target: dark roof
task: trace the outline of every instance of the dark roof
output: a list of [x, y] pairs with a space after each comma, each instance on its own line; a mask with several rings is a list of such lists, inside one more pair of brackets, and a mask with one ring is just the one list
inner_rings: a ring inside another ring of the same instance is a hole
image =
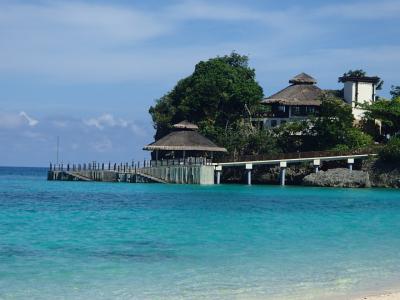
[[315, 84], [317, 83], [316, 79], [315, 79], [311, 76], [303, 72], [297, 75], [290, 80], [289, 79], [289, 83], [294, 84]]
[[304, 73], [301, 73], [289, 81], [289, 82], [293, 84], [289, 86], [275, 94], [266, 98], [262, 100], [262, 103], [267, 104], [278, 104], [287, 105], [306, 106], [304, 105], [319, 106], [321, 103], [320, 98], [324, 92], [314, 84], [317, 82], [313, 77]]
[[341, 76], [343, 77], [339, 77], [339, 82], [360, 82], [372, 83], [377, 84], [380, 80], [380, 78], [376, 76], [371, 77], [367, 76], [360, 76], [362, 77], [354, 76]]
[[143, 150], [164, 150], [171, 151], [176, 150], [199, 151], [228, 152], [224, 147], [219, 147], [211, 141], [196, 131], [189, 130], [184, 130], [180, 131], [176, 131], [172, 132], [160, 139], [144, 147]]
[[183, 129], [198, 130], [198, 126], [187, 121], [187, 120], [183, 120], [185, 121], [182, 121], [178, 123], [173, 125], [174, 128]]

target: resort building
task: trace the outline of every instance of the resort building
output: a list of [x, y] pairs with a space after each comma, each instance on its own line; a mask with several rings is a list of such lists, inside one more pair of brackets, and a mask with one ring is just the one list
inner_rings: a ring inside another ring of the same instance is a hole
[[187, 121], [183, 121], [174, 125], [173, 124], [174, 131], [154, 142], [144, 147], [143, 150], [153, 151], [152, 159], [158, 160], [162, 158], [170, 159], [179, 158], [185, 159], [191, 157], [212, 157], [214, 152], [228, 152], [225, 148], [218, 146], [207, 138], [202, 135], [198, 132], [198, 126]]
[[[252, 119], [253, 124], [265, 128], [272, 128], [290, 122], [306, 120], [312, 115], [317, 115], [321, 104], [321, 96], [328, 91], [324, 91], [317, 86], [317, 80], [306, 73], [302, 73], [289, 80], [290, 85], [278, 92], [262, 100], [261, 103], [266, 106], [266, 110], [261, 112]], [[344, 101], [352, 106], [352, 111], [356, 121], [361, 121], [364, 111], [360, 108], [360, 104], [375, 102], [376, 94], [376, 87], [380, 80], [380, 77], [366, 77], [344, 76], [339, 78], [339, 82], [343, 82], [344, 86], [343, 91], [335, 91], [341, 94]]]
[[360, 77], [344, 76], [339, 78], [339, 82], [344, 83], [343, 97], [346, 102], [352, 106], [352, 110], [356, 121], [360, 121], [364, 115], [364, 111], [360, 108], [360, 104], [371, 103], [375, 101], [376, 97], [376, 86], [380, 81], [380, 77], [365, 77], [367, 76]]
[[275, 127], [291, 121], [306, 120], [310, 115], [318, 112], [321, 103], [320, 98], [323, 92], [316, 84], [317, 83], [316, 79], [305, 73], [302, 73], [289, 80], [290, 85], [277, 93], [262, 100], [261, 103], [267, 106], [267, 111], [253, 118], [253, 123], [259, 123], [262, 127], [269, 128]]

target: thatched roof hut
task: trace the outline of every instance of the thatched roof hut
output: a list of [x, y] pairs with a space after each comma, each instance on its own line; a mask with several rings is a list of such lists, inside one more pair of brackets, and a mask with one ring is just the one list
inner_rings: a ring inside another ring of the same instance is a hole
[[276, 104], [294, 106], [320, 106], [321, 103], [320, 98], [323, 92], [320, 88], [315, 85], [317, 83], [316, 79], [305, 73], [301, 73], [290, 80], [291, 85], [273, 95], [262, 100], [262, 103], [267, 104]]
[[178, 130], [172, 132], [160, 139], [144, 147], [143, 150], [156, 151], [190, 151], [213, 152], [228, 152], [225, 148], [218, 146], [211, 141], [207, 138], [197, 132], [198, 127], [194, 124], [192, 124], [187, 121], [184, 121], [172, 126]]

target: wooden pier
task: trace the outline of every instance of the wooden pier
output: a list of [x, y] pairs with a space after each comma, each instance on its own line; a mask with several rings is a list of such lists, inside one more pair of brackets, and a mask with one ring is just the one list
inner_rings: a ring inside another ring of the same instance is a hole
[[50, 164], [50, 168], [48, 172], [48, 180], [69, 181], [90, 181], [113, 182], [142, 183], [166, 183], [189, 184], [214, 184], [214, 167], [209, 159], [198, 157], [191, 157], [183, 159], [163, 160], [156, 161], [154, 160], [134, 163], [107, 164], [94, 162], [79, 164]]
[[274, 155], [258, 155], [235, 157], [226, 157], [215, 163], [216, 179], [216, 183], [219, 184], [223, 167], [239, 167], [243, 168], [247, 174], [247, 184], [251, 186], [252, 180], [252, 171], [254, 166], [261, 165], [279, 166], [280, 169], [279, 184], [284, 186], [286, 182], [286, 170], [290, 164], [308, 163], [313, 165], [315, 172], [318, 172], [322, 163], [329, 161], [346, 161], [350, 172], [352, 171], [355, 160], [360, 160], [367, 159], [372, 156], [376, 156], [378, 152], [378, 147], [358, 149], [348, 151], [315, 151], [307, 152], [285, 153]]
[[295, 153], [289, 153], [274, 155], [269, 155], [234, 157], [226, 157], [215, 162], [203, 157], [192, 157], [180, 159], [143, 161], [143, 162], [119, 164], [108, 164], [93, 162], [86, 164], [64, 164], [51, 165], [48, 174], [48, 180], [73, 181], [90, 181], [113, 182], [142, 183], [164, 183], [187, 184], [219, 184], [221, 179], [223, 168], [230, 167], [240, 167], [246, 172], [247, 184], [252, 184], [252, 171], [254, 166], [263, 165], [279, 166], [280, 170], [279, 184], [285, 185], [286, 169], [291, 165], [301, 163], [308, 163], [313, 165], [315, 172], [318, 172], [322, 163], [328, 161], [346, 161], [348, 165], [349, 171], [352, 171], [355, 160], [360, 160], [375, 156], [377, 152], [377, 148], [371, 148], [344, 152], [336, 151], [303, 152]]

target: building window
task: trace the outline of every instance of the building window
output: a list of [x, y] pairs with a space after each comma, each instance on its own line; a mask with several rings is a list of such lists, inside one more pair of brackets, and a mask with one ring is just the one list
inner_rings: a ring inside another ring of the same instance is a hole
[[271, 120], [271, 127], [276, 127], [277, 125], [277, 120]]
[[287, 111], [286, 110], [286, 107], [283, 105], [279, 105], [278, 107], [278, 111], [283, 112]]
[[300, 115], [300, 107], [298, 106], [292, 106], [292, 114], [297, 116]]

